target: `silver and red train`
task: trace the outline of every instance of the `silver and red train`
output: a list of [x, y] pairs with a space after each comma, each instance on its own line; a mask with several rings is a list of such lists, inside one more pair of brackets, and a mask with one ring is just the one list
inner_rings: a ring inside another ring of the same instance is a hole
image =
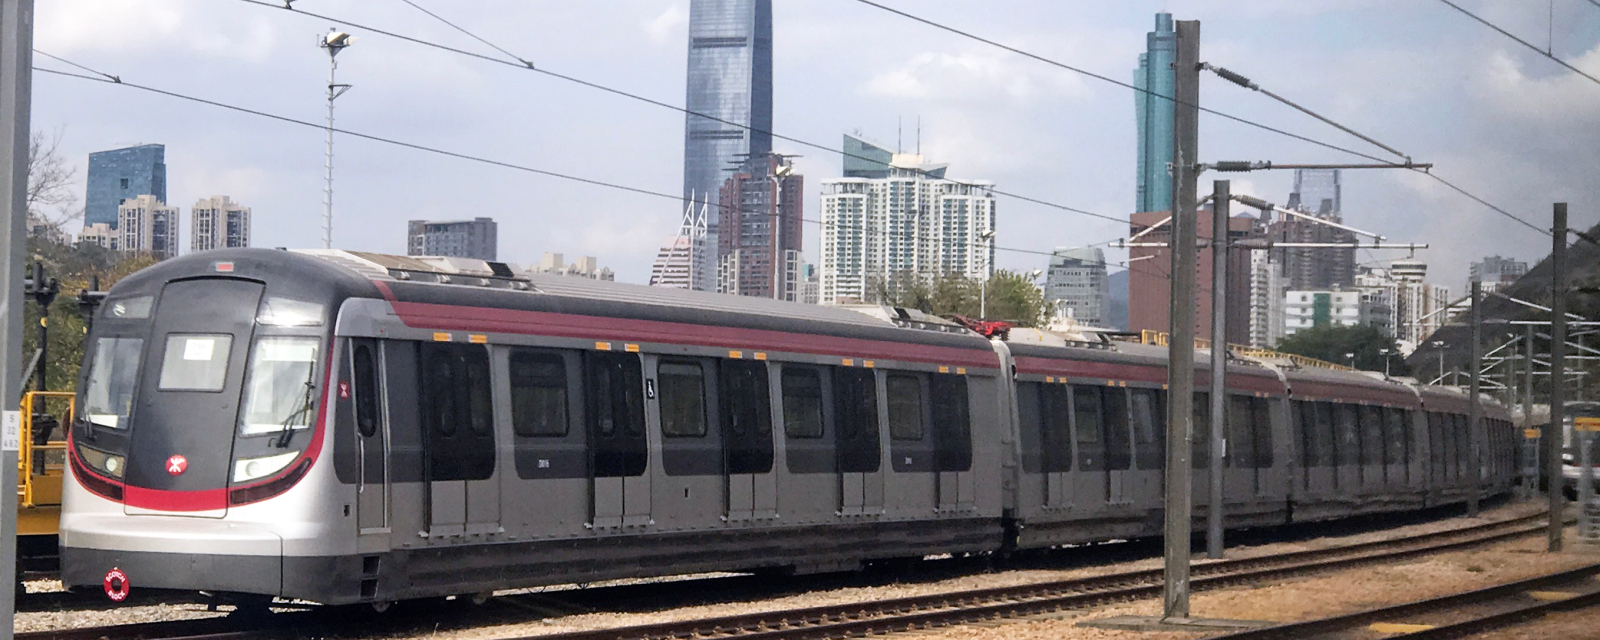
[[[333, 604], [376, 603], [552, 584], [708, 571], [767, 569], [807, 572], [849, 569], [874, 560], [1035, 548], [1160, 534], [1166, 348], [1127, 343], [1080, 343], [1025, 329], [992, 341], [946, 321], [896, 309], [853, 310], [518, 273], [500, 263], [344, 252], [247, 250], [205, 252], [163, 262], [122, 280], [111, 292], [88, 336], [61, 521], [62, 573], [67, 585], [124, 594], [131, 588], [176, 589], [247, 598], [273, 596]], [[1230, 365], [1225, 478], [1228, 527], [1247, 527], [1427, 508], [1510, 487], [1515, 436], [1503, 407], [1483, 399], [1482, 467], [1471, 469], [1466, 394], [1369, 375], [1241, 359]]]

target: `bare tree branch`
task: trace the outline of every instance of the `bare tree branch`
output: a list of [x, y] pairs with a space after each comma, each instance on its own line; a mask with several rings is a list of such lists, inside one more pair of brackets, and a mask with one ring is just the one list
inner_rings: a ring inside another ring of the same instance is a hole
[[28, 163], [28, 186], [26, 196], [26, 207], [31, 227], [44, 226], [57, 234], [61, 234], [69, 222], [82, 217], [83, 209], [77, 206], [78, 198], [72, 187], [77, 169], [70, 165], [60, 152], [61, 131], [57, 130], [52, 134], [36, 131], [30, 136]]

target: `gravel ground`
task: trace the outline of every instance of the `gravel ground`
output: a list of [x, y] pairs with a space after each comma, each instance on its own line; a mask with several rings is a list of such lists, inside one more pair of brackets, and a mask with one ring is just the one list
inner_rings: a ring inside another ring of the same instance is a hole
[[1526, 624], [1467, 637], [1463, 640], [1548, 640], [1552, 638], [1560, 638], [1566, 640], [1585, 640], [1600, 639], [1600, 624], [1597, 624], [1597, 609], [1590, 609], [1554, 614]]
[[[431, 640], [479, 640], [619, 626], [930, 594], [939, 592], [1013, 585], [1065, 579], [1162, 566], [1160, 557], [1138, 561], [1065, 570], [1024, 570], [972, 575], [939, 581], [829, 590], [756, 601], [738, 601], [642, 613], [596, 613], [547, 618], [529, 623], [458, 630], [435, 630], [390, 636], [394, 638], [427, 638]], [[222, 614], [206, 611], [204, 605], [175, 604], [132, 607], [104, 610], [72, 610], [18, 613], [14, 622], [18, 632], [209, 617]], [[1228, 558], [1243, 558], [1351, 544], [1463, 527], [1482, 522], [1457, 518], [1363, 534], [1229, 549]], [[1070, 622], [1048, 621], [1010, 624], [988, 629], [967, 627], [944, 631], [948, 637], [999, 638], [1027, 632], [1040, 624], [1050, 628], [1051, 637], [1118, 638], [1132, 635], [1077, 628]], [[1488, 577], [1490, 582], [1511, 580], [1499, 572], [1500, 565], [1539, 566], [1526, 575], [1538, 574], [1545, 565], [1534, 561], [1544, 556], [1527, 553], [1504, 552], [1496, 565], [1495, 557], [1472, 561], [1481, 563], [1483, 571], [1460, 570], [1470, 577]], [[1198, 594], [1194, 599], [1196, 613], [1209, 616], [1283, 619], [1315, 607], [1264, 608], [1278, 616], [1210, 613], [1204, 604], [1238, 590], [1211, 594]], [[1538, 511], [1537, 504], [1514, 504], [1484, 512], [1487, 520], [1507, 519]], [[1218, 601], [1243, 611], [1256, 595], [1236, 596], [1236, 602]], [[59, 584], [29, 583], [30, 591], [60, 589]], [[500, 607], [527, 604], [520, 598], [497, 599]], [[1115, 613], [1146, 612], [1138, 606], [1119, 608]], [[559, 603], [559, 592], [537, 597], [548, 597]], [[1142, 634], [1140, 638], [1159, 638], [1165, 634]], [[1387, 576], [1388, 569], [1364, 572]], [[1458, 590], [1451, 584], [1440, 587], [1447, 591]], [[1192, 633], [1174, 636], [1194, 637]]]

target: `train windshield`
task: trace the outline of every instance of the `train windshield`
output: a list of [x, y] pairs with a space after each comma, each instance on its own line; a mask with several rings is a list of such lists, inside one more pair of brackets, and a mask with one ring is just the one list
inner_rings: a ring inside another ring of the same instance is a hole
[[132, 402], [143, 345], [143, 339], [124, 337], [105, 337], [97, 339], [86, 391], [84, 414], [93, 425], [110, 428], [126, 428]]
[[301, 337], [264, 337], [257, 341], [252, 358], [240, 428], [243, 435], [261, 435], [307, 429], [312, 422], [315, 385], [313, 376], [318, 344], [317, 338]]

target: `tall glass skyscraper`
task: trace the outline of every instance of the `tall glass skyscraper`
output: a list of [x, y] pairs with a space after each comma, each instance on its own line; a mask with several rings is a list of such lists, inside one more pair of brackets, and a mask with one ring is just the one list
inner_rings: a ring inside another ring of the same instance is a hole
[[90, 153], [84, 220], [85, 227], [102, 222], [113, 228], [118, 226], [118, 207], [124, 201], [143, 195], [154, 195], [161, 203], [166, 203], [166, 167], [164, 163], [164, 145], [150, 144], [120, 149]]
[[[686, 115], [683, 196], [708, 206], [706, 251], [716, 252], [719, 217], [719, 191], [731, 172], [751, 157], [763, 157], [771, 152], [772, 104], [772, 23], [771, 0], [691, 0], [686, 109], [709, 117]], [[694, 289], [715, 290], [715, 281], [694, 283]], [[703, 264], [716, 265], [717, 256], [705, 255]], [[748, 126], [756, 131], [724, 123]]]
[[1138, 147], [1135, 212], [1164, 211], [1171, 209], [1172, 181], [1169, 171], [1174, 145], [1174, 64], [1176, 53], [1176, 38], [1171, 13], [1157, 13], [1154, 31], [1147, 34], [1147, 52], [1139, 55], [1139, 65], [1134, 75], [1134, 85], [1140, 90], [1135, 93]]

